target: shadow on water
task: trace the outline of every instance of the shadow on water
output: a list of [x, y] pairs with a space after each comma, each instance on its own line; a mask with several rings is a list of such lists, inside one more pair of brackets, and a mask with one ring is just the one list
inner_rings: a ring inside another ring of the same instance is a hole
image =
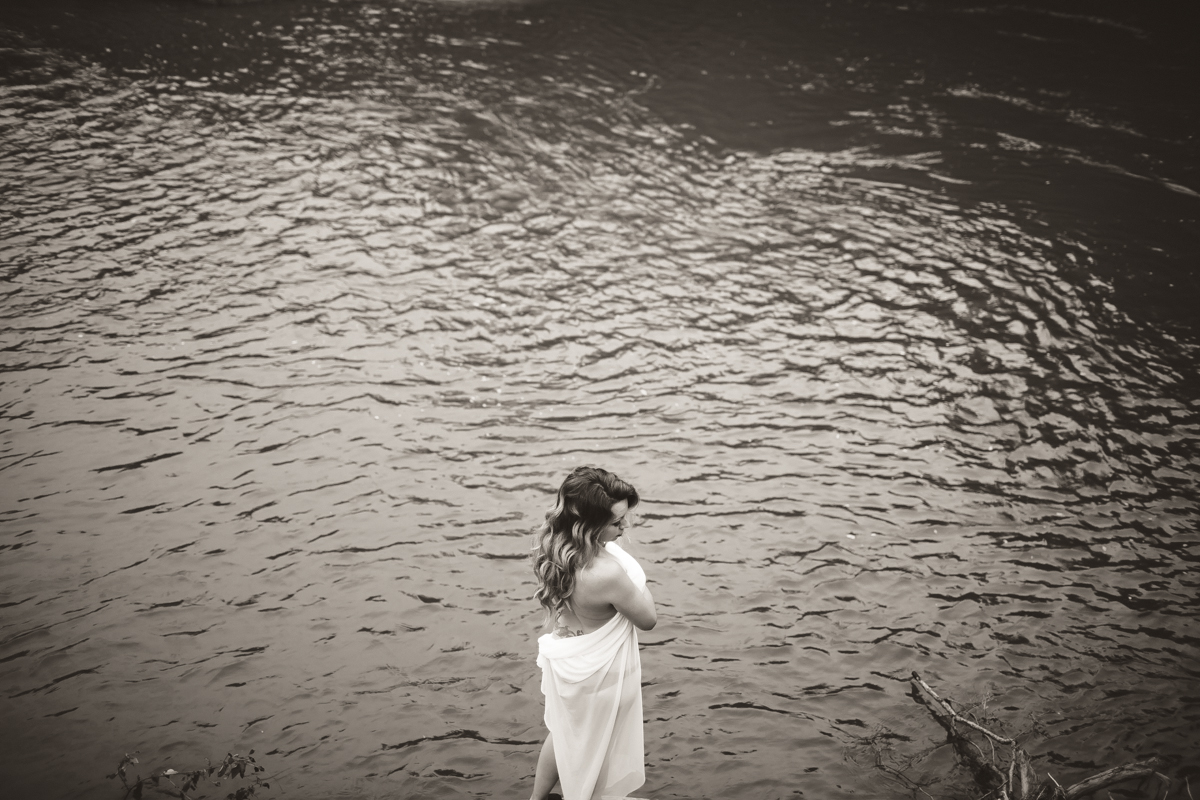
[[[920, 751], [938, 738], [904, 694], [910, 669], [1045, 732], [1037, 767], [1066, 775], [1157, 752], [1197, 775], [1197, 338], [1189, 306], [1196, 220], [1194, 108], [1161, 106], [1163, 70], [1189, 75], [1172, 39], [1128, 16], [1011, 7], [670, 3], [650, 13], [625, 3], [469, 5], [297, 3], [219, 9], [151, 3], [5, 11], [0, 152], [3, 328], [0, 662], [8, 702], [0, 727], [8, 785], [53, 796], [112, 797], [103, 775], [135, 748], [147, 764], [185, 764], [254, 746], [289, 795], [487, 797], [528, 783], [542, 730], [526, 537], [566, 468], [597, 461], [634, 480], [646, 499], [633, 547], [656, 585], [663, 623], [643, 640], [649, 797], [881, 795], [896, 790], [853, 758], [863, 737], [890, 737]], [[1138, 67], [1114, 82], [1109, 54]]]

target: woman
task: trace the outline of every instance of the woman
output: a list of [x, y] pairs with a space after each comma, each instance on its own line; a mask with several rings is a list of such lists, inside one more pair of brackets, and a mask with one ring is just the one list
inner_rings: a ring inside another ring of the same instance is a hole
[[623, 797], [644, 783], [640, 657], [636, 629], [651, 630], [657, 622], [656, 608], [640, 565], [614, 542], [626, 529], [628, 513], [640, 501], [634, 487], [601, 468], [579, 467], [564, 480], [555, 503], [536, 536], [533, 561], [538, 583], [537, 598], [546, 611], [548, 632], [539, 639], [538, 664], [543, 670], [542, 687], [546, 702], [545, 719], [549, 732], [538, 758], [532, 800], [544, 800], [560, 781], [564, 800]]

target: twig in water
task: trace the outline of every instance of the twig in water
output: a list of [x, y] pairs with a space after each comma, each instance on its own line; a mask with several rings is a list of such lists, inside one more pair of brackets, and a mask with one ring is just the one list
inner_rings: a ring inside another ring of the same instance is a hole
[[912, 676], [942, 707], [952, 719], [963, 723], [997, 742], [1010, 745], [1016, 745], [1015, 740], [1008, 738], [1002, 737], [974, 722], [961, 716], [922, 679], [918, 673], [914, 671]]
[[[1104, 770], [1065, 787], [1047, 773], [1045, 781], [1039, 788], [1033, 784], [1036, 779], [1028, 753], [1016, 744], [1015, 739], [1002, 737], [957, 713], [948, 700], [942, 698], [914, 671], [912, 675], [912, 697], [927, 709], [945, 730], [956, 754], [970, 771], [980, 789], [986, 792], [979, 800], [1026, 800], [1032, 797], [1053, 797], [1059, 800], [1079, 800], [1096, 795], [1108, 786], [1130, 780], [1156, 777], [1163, 783], [1163, 791], [1150, 795], [1158, 800], [1168, 800], [1172, 786], [1171, 779], [1159, 771], [1165, 764], [1162, 758], [1152, 757]], [[991, 749], [991, 764], [987, 759], [980, 745], [956, 729], [958, 721], [985, 736]], [[996, 743], [1009, 744], [1012, 751], [1007, 769], [996, 766]], [[1188, 800], [1195, 800], [1190, 788], [1190, 783], [1185, 776], [1185, 786]], [[1111, 800], [1113, 795], [1105, 793]]]
[[1166, 800], [1168, 794], [1171, 786], [1171, 780], [1165, 775], [1158, 772], [1154, 772], [1153, 775], [1161, 781], [1163, 790], [1160, 800]]

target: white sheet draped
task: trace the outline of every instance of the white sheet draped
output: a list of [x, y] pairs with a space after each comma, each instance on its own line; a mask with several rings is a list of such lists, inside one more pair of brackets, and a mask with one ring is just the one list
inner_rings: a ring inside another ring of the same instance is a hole
[[[553, 739], [563, 800], [605, 800], [623, 798], [644, 783], [644, 761], [640, 661], [636, 627], [620, 612], [598, 630], [579, 636], [561, 637], [549, 633], [539, 638], [538, 665], [543, 669], [542, 690], [545, 696], [545, 721]], [[646, 585], [645, 573], [636, 560], [612, 541], [605, 547], [621, 564], [639, 590]]]

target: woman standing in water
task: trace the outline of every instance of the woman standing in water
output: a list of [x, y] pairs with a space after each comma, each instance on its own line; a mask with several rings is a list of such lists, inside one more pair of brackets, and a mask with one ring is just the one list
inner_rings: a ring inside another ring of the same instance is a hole
[[623, 798], [644, 783], [644, 765], [640, 661], [636, 629], [651, 630], [658, 618], [641, 566], [614, 542], [624, 533], [628, 513], [640, 500], [634, 487], [601, 468], [578, 467], [562, 482], [556, 503], [536, 535], [533, 558], [538, 583], [537, 598], [546, 611], [548, 632], [538, 640], [548, 734], [538, 759], [532, 799], [545, 800], [556, 783], [561, 783], [564, 800], [588, 800], [605, 797]]

